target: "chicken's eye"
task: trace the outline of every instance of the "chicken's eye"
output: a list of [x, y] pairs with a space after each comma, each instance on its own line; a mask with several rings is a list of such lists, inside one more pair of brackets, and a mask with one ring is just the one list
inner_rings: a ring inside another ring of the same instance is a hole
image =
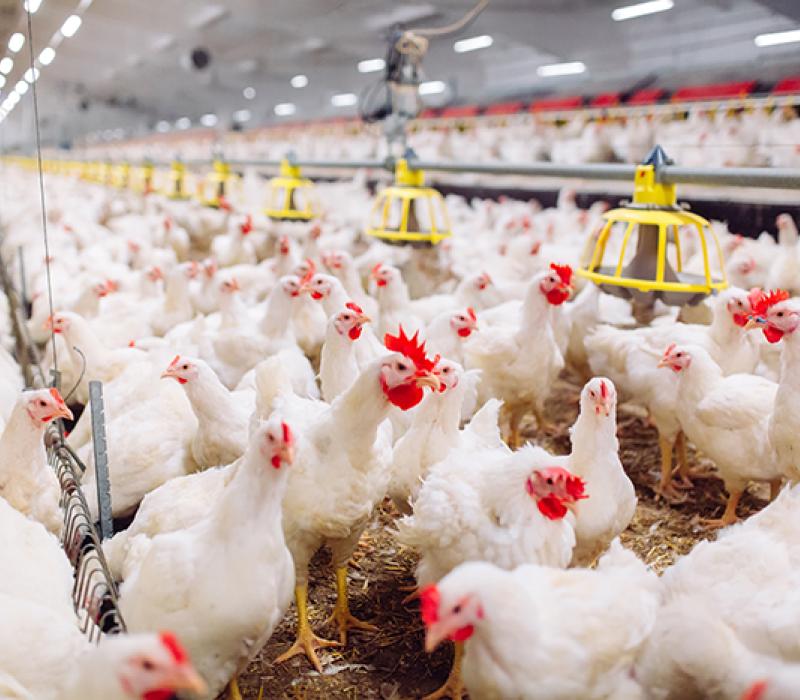
[[683, 354], [684, 353], [680, 352], [676, 354], [676, 357], [680, 358], [681, 356], [682, 358]]
[[779, 311], [781, 312], [777, 312], [776, 316], [780, 318], [784, 317], [784, 315], [785, 315], [783, 311]]
[[44, 400], [40, 400], [39, 403], [40, 406], [42, 407], [46, 407], [47, 404], [46, 403]]
[[460, 613], [462, 609], [460, 605], [456, 605], [453, 609], [452, 612], [457, 615], [460, 614]]
[[184, 364], [182, 367], [183, 370], [187, 370], [189, 369], [189, 365], [188, 364]]
[[450, 372], [452, 370], [448, 367], [446, 367], [442, 369], [442, 373], [446, 374]]
[[589, 394], [592, 399], [596, 398], [596, 395], [594, 391], [590, 391]]
[[547, 484], [549, 485], [553, 485], [554, 482], [552, 477], [548, 477], [547, 480]]
[[151, 671], [155, 669], [155, 665], [149, 660], [146, 659], [142, 661], [142, 668], [147, 671]]
[[396, 366], [399, 371], [405, 371], [408, 369], [407, 365], [401, 362], [398, 362]]

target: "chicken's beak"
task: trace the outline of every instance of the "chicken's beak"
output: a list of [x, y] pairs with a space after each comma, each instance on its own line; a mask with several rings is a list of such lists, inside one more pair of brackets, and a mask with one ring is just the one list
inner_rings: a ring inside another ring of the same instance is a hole
[[596, 405], [596, 411], [599, 416], [602, 413], [606, 418], [610, 415], [611, 411], [611, 407], [610, 402], [605, 400], [600, 400]]
[[172, 378], [177, 379], [177, 375], [173, 372], [171, 368], [167, 368], [160, 376], [160, 378]]
[[284, 463], [291, 465], [293, 462], [295, 450], [294, 446], [290, 444], [283, 444], [278, 453], [279, 456]]
[[174, 669], [166, 679], [171, 689], [177, 691], [187, 691], [199, 695], [205, 695], [207, 692], [207, 685], [205, 681], [193, 667], [187, 664], [182, 664]]
[[370, 323], [372, 319], [368, 316], [364, 314], [361, 314], [356, 317], [356, 323], [360, 325], [363, 325], [367, 323]]
[[567, 509], [575, 515], [577, 515], [578, 501], [561, 501]]
[[657, 365], [657, 368], [661, 368], [668, 367], [670, 363], [669, 362], [669, 358], [665, 357], [662, 357], [659, 361]]
[[65, 405], [59, 405], [54, 415], [57, 418], [63, 418], [69, 420], [73, 420], [73, 414], [71, 410]]
[[433, 623], [427, 628], [425, 638], [425, 651], [428, 653], [432, 653], [438, 646], [442, 642], [447, 638], [448, 634], [442, 621], [438, 621]]
[[416, 375], [415, 380], [417, 386], [430, 388], [434, 391], [438, 391], [440, 385], [440, 381], [435, 375], [428, 373]]
[[759, 318], [753, 317], [749, 317], [747, 322], [744, 327], [744, 330], [751, 330], [754, 328], [758, 328], [762, 325], [763, 321]]

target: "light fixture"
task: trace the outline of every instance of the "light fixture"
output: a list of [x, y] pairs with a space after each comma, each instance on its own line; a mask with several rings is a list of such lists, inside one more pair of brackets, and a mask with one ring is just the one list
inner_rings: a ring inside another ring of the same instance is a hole
[[6, 83], [6, 79], [5, 76], [0, 75], [0, 88], [4, 87]]
[[446, 88], [446, 84], [442, 81], [429, 81], [423, 82], [419, 85], [419, 95], [430, 95], [443, 93]]
[[275, 105], [274, 110], [275, 115], [280, 116], [290, 116], [296, 113], [296, 105], [292, 103], [282, 103]]
[[55, 50], [51, 47], [45, 47], [40, 54], [38, 59], [41, 64], [45, 66], [50, 65], [54, 59], [56, 54]]
[[16, 32], [9, 37], [8, 46], [9, 50], [13, 53], [17, 53], [23, 46], [25, 42], [25, 37], [22, 33]]
[[762, 34], [755, 37], [754, 41], [757, 47], [766, 47], [790, 43], [800, 42], [800, 29], [772, 33]]
[[453, 46], [455, 52], [460, 53], [464, 53], [486, 48], [492, 46], [493, 42], [493, 38], [489, 35], [482, 35], [478, 36], [456, 41]]
[[212, 127], [216, 125], [218, 121], [217, 115], [212, 113], [208, 113], [201, 116], [200, 121], [201, 125], [208, 127]]
[[306, 75], [300, 74], [291, 78], [290, 84], [294, 88], [303, 88], [307, 86], [309, 81]]
[[66, 19], [63, 24], [60, 31], [64, 37], [69, 38], [75, 35], [82, 23], [81, 17], [73, 14]]
[[23, 76], [24, 80], [29, 83], [33, 83], [39, 78], [40, 72], [38, 68], [32, 68], [34, 69], [29, 68], [25, 72]]
[[357, 104], [358, 99], [356, 94], [352, 93], [342, 93], [333, 95], [331, 99], [331, 103], [333, 106], [340, 107], [352, 106]]
[[42, 0], [26, 0], [23, 5], [25, 11], [31, 14], [35, 14], [41, 5]]
[[20, 96], [24, 95], [28, 91], [29, 87], [28, 83], [21, 79], [15, 86], [15, 90]]
[[245, 122], [250, 120], [252, 116], [250, 111], [246, 109], [241, 109], [233, 113], [233, 120], [240, 123]]
[[576, 60], [575, 62], [569, 62], [539, 66], [536, 73], [541, 77], [553, 77], [579, 74], [585, 72], [586, 68], [585, 64]]
[[381, 58], [375, 58], [360, 61], [357, 65], [357, 68], [360, 73], [367, 73], [379, 71], [385, 69], [385, 61]]
[[4, 57], [0, 62], [0, 73], [6, 75], [10, 73], [13, 68], [14, 64], [13, 60], [9, 57]]
[[243, 95], [246, 99], [251, 100], [256, 97], [256, 90], [252, 87], [249, 86], [243, 89]]
[[169, 131], [172, 125], [167, 121], [163, 120], [156, 123], [156, 130], [160, 133], [165, 133]]
[[176, 128], [180, 130], [184, 130], [190, 128], [191, 124], [191, 120], [187, 117], [183, 117], [176, 120], [175, 124]]
[[633, 5], [621, 7], [612, 11], [612, 19], [615, 21], [622, 21], [636, 18], [647, 15], [668, 11], [674, 7], [674, 0], [650, 0], [650, 1], [638, 3]]
[[158, 52], [164, 51], [170, 48], [175, 44], [176, 40], [175, 36], [168, 34], [161, 34], [151, 44], [151, 50]]

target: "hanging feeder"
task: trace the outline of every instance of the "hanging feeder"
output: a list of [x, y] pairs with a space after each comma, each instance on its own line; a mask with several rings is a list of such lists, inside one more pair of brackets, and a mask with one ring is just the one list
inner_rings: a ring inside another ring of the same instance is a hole
[[127, 163], [122, 163], [111, 167], [110, 176], [112, 186], [119, 189], [125, 189], [128, 187], [130, 179], [130, 165]]
[[423, 247], [434, 246], [452, 235], [449, 218], [444, 200], [439, 192], [433, 188], [424, 186], [424, 174], [422, 170], [409, 168], [407, 159], [399, 159], [396, 163], [394, 184], [381, 190], [377, 196], [370, 215], [366, 234], [398, 245], [409, 244]]
[[287, 159], [282, 159], [279, 176], [272, 178], [268, 184], [268, 201], [265, 213], [271, 220], [286, 221], [308, 221], [315, 217], [315, 213], [311, 196], [313, 187], [312, 181], [301, 176], [300, 168], [292, 163]]
[[220, 159], [215, 159], [211, 170], [203, 181], [198, 187], [198, 199], [207, 207], [227, 210], [231, 210], [230, 197], [231, 193], [238, 181], [238, 176], [232, 173], [228, 163]]
[[165, 194], [170, 200], [186, 200], [191, 198], [187, 188], [186, 166], [180, 161], [177, 160], [172, 162], [168, 176], [167, 187]]
[[131, 187], [135, 192], [143, 194], [151, 194], [154, 190], [154, 166], [149, 162], [145, 162], [142, 166], [135, 168], [131, 180]]
[[[669, 162], [663, 150], [657, 145], [644, 162], [636, 168], [633, 200], [624, 207], [608, 211], [603, 216], [606, 222], [599, 234], [591, 260], [587, 267], [578, 269], [577, 274], [597, 284], [603, 291], [632, 301], [635, 305], [652, 308], [657, 298], [667, 305], [679, 306], [697, 304], [707, 296], [728, 287], [721, 247], [715, 232], [707, 220], [677, 205], [675, 185], [657, 182], [657, 167]], [[681, 244], [682, 230], [696, 232], [703, 263], [703, 274], [684, 272]], [[615, 259], [607, 262], [604, 258], [609, 239], [622, 235], [620, 247]], [[708, 238], [713, 241], [715, 257], [719, 266], [719, 277], [712, 276]], [[631, 258], [625, 258], [629, 245], [635, 238], [636, 248]], [[674, 256], [671, 262], [668, 245], [674, 243]]]

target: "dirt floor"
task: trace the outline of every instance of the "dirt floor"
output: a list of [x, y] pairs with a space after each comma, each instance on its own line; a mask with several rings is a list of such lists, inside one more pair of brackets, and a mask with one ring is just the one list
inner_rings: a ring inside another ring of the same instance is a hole
[[[239, 679], [244, 700], [256, 699], [262, 690], [264, 699], [380, 698], [384, 700], [419, 698], [441, 686], [449, 670], [451, 650], [445, 646], [429, 657], [423, 650], [423, 633], [416, 603], [401, 604], [414, 580], [415, 554], [398, 546], [390, 531], [397, 514], [387, 502], [362, 540], [350, 571], [351, 611], [358, 617], [376, 624], [380, 630], [377, 634], [353, 633], [345, 649], [320, 651], [324, 674], [316, 673], [305, 658], [299, 656], [279, 666], [271, 662], [293, 643], [296, 618], [292, 609], [262, 652]], [[658, 482], [660, 458], [655, 429], [623, 406], [617, 418], [622, 463], [636, 487], [639, 502], [633, 522], [621, 539], [659, 573], [701, 539], [715, 537], [713, 532], [699, 526], [698, 517], [718, 517], [723, 511], [725, 492], [719, 478], [698, 478], [685, 503], [673, 507], [656, 498], [652, 487]], [[577, 416], [580, 382], [562, 379], [548, 404], [548, 415], [555, 425], [553, 433], [538, 436], [531, 425], [525, 436], [554, 453], [567, 453], [570, 448], [568, 429]], [[334, 630], [322, 627], [335, 602], [333, 576], [324, 553], [312, 563], [310, 601], [312, 626], [319, 635], [335, 638]], [[756, 491], [743, 497], [738, 513], [744, 517], [766, 505], [766, 492]], [[699, 467], [708, 466], [690, 449], [690, 462]]]

